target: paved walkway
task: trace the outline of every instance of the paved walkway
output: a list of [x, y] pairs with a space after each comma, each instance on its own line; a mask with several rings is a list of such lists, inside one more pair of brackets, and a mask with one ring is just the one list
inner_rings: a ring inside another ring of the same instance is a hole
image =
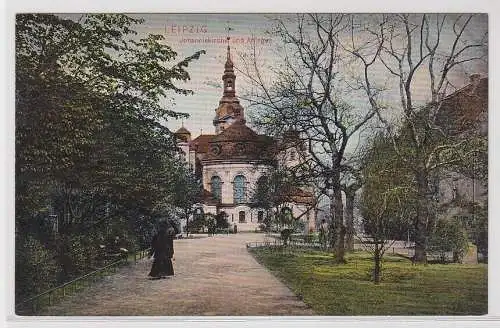
[[151, 280], [147, 279], [152, 260], [145, 259], [118, 270], [116, 274], [108, 277], [79, 293], [68, 297], [56, 305], [44, 310], [42, 315], [113, 316], [117, 315], [136, 316], [206, 316], [301, 315], [313, 315], [313, 311], [302, 302], [282, 283], [256, 261], [246, 250], [246, 242], [263, 241], [263, 234], [243, 233], [234, 235], [223, 235], [199, 239], [174, 240], [175, 256], [174, 266], [175, 276], [169, 279]]

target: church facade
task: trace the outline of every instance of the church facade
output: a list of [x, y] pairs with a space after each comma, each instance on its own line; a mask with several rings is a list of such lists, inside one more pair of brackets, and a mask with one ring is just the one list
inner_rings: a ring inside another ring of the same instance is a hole
[[[223, 83], [223, 94], [215, 111], [215, 116], [213, 120], [214, 134], [201, 134], [192, 140], [190, 132], [183, 127], [175, 132], [179, 145], [192, 169], [201, 179], [203, 187], [203, 201], [200, 205], [205, 213], [217, 214], [224, 212], [231, 227], [237, 225], [238, 231], [252, 231], [256, 230], [268, 214], [265, 210], [251, 206], [251, 200], [257, 181], [276, 165], [288, 166], [297, 164], [299, 152], [304, 151], [295, 143], [291, 143], [287, 146], [286, 140], [276, 140], [268, 136], [257, 133], [246, 124], [244, 109], [236, 95], [234, 66], [231, 57], [229, 45], [227, 51], [227, 56], [222, 77]], [[295, 188], [293, 195], [289, 195], [290, 202], [284, 205], [291, 210], [293, 215], [303, 221], [305, 232], [313, 230], [315, 226], [315, 203], [312, 189], [307, 190]]]

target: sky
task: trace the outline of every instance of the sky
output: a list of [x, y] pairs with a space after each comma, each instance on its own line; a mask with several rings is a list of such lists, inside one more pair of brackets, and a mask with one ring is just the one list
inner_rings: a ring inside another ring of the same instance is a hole
[[[202, 55], [199, 60], [193, 61], [188, 68], [191, 79], [188, 83], [178, 83], [178, 85], [194, 91], [194, 95], [174, 95], [173, 110], [190, 114], [190, 118], [183, 120], [173, 120], [166, 122], [166, 126], [173, 131], [177, 130], [183, 124], [195, 137], [201, 133], [206, 134], [213, 134], [215, 129], [212, 123], [218, 103], [222, 95], [222, 77], [227, 51], [227, 27], [232, 28], [229, 32], [230, 39], [231, 55], [236, 67], [240, 55], [247, 50], [253, 38], [257, 40], [265, 56], [271, 57], [275, 41], [265, 33], [270, 26], [267, 19], [262, 15], [240, 14], [210, 14], [151, 14], [147, 15], [131, 15], [131, 16], [144, 18], [146, 22], [137, 29], [139, 33], [152, 33], [165, 35], [167, 44], [173, 48], [178, 54], [177, 61], [200, 50], [205, 50], [206, 54]], [[236, 93], [241, 90], [243, 78], [236, 73]], [[242, 104], [245, 108], [246, 102], [240, 99]], [[169, 100], [168, 105], [172, 104]]]
[[[200, 134], [213, 134], [215, 129], [212, 123], [218, 103], [222, 95], [222, 77], [227, 50], [227, 37], [230, 37], [231, 54], [236, 70], [236, 94], [241, 96], [246, 84], [243, 77], [237, 70], [242, 68], [241, 56], [250, 52], [253, 37], [257, 41], [260, 57], [267, 65], [274, 65], [280, 61], [280, 54], [277, 48], [280, 44], [280, 40], [267, 33], [271, 26], [269, 15], [257, 14], [130, 14], [137, 18], [143, 18], [145, 22], [137, 27], [139, 35], [148, 33], [161, 34], [165, 36], [166, 42], [172, 49], [178, 53], [177, 61], [200, 50], [205, 50], [206, 54], [202, 55], [199, 60], [193, 61], [187, 69], [192, 79], [186, 83], [178, 83], [178, 86], [189, 89], [194, 91], [194, 95], [185, 96], [172, 94], [172, 98], [165, 101], [165, 105], [178, 112], [188, 113], [190, 118], [182, 120], [172, 119], [164, 123], [169, 129], [175, 131], [183, 125], [195, 137]], [[466, 71], [458, 70], [454, 77], [454, 83], [460, 86], [467, 83], [466, 75], [472, 71], [487, 75], [487, 62], [481, 66], [476, 66]], [[472, 30], [472, 34], [482, 33], [487, 30], [487, 15], [484, 19], [476, 20]], [[398, 103], [399, 95], [396, 84], [394, 90], [386, 93], [384, 100], [388, 102]], [[348, 100], [357, 107], [367, 106], [366, 97], [353, 97]], [[248, 103], [240, 97], [240, 101], [244, 108], [247, 118], [249, 113]], [[417, 79], [415, 83], [417, 87], [422, 83], [422, 90], [428, 89], [425, 84]], [[387, 71], [373, 78], [383, 80], [387, 75]], [[428, 94], [416, 94], [423, 101], [427, 100]], [[443, 39], [449, 39], [454, 36], [450, 34], [444, 34]], [[422, 80], [425, 80], [425, 73], [421, 70]]]

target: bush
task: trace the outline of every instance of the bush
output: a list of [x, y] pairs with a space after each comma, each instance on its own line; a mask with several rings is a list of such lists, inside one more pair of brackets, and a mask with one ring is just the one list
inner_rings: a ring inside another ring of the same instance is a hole
[[227, 214], [225, 212], [221, 212], [215, 216], [216, 222], [216, 227], [220, 229], [225, 229], [229, 228], [229, 223], [227, 218]]
[[15, 255], [15, 293], [17, 302], [53, 287], [57, 284], [57, 276], [59, 271], [59, 267], [55, 259], [55, 254], [48, 249], [41, 242], [29, 235], [23, 238], [16, 236]]
[[260, 231], [267, 232], [268, 230], [268, 226], [267, 228], [266, 224], [261, 223], [260, 225], [259, 223], [258, 230]]
[[448, 253], [452, 253], [453, 255], [451, 260], [454, 262], [461, 262], [468, 248], [468, 241], [466, 232], [460, 223], [452, 219], [441, 219], [437, 221], [435, 229], [429, 240], [429, 251], [437, 253], [441, 262], [444, 263], [450, 261]]
[[205, 214], [205, 223], [209, 234], [215, 234], [216, 229], [217, 225], [216, 217], [212, 214], [208, 213], [210, 214]]
[[205, 218], [202, 216], [195, 216], [189, 224], [189, 233], [196, 233], [203, 232], [206, 222], [205, 223]]

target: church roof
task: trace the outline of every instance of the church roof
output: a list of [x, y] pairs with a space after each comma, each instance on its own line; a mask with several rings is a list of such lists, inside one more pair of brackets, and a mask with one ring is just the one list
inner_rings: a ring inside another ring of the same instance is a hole
[[213, 138], [212, 142], [226, 142], [230, 141], [232, 142], [255, 141], [259, 141], [259, 135], [241, 121], [237, 120], [226, 129], [217, 135]]
[[437, 116], [436, 123], [443, 128], [451, 135], [477, 129], [477, 124], [480, 124], [483, 117], [483, 113], [487, 121], [488, 102], [488, 78], [474, 74], [471, 78], [471, 82], [462, 88], [456, 91], [444, 98]]
[[191, 134], [189, 130], [187, 130], [183, 125], [182, 127], [178, 129], [175, 133], [176, 134]]
[[190, 150], [194, 150], [198, 153], [207, 153], [209, 149], [209, 143], [215, 135], [207, 134], [205, 135], [201, 135], [194, 139], [190, 142]]

